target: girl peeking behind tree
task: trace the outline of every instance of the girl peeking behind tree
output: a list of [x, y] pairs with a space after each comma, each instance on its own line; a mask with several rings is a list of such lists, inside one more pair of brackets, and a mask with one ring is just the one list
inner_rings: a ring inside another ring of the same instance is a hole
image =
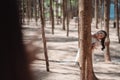
[[[91, 45], [93, 45], [91, 47], [92, 51], [98, 47], [100, 44], [102, 46], [101, 50], [104, 50], [105, 48], [105, 40], [107, 35], [106, 31], [102, 30], [99, 31], [93, 34], [92, 35]], [[79, 48], [75, 59], [75, 64], [78, 65], [79, 65], [79, 56], [80, 50]]]

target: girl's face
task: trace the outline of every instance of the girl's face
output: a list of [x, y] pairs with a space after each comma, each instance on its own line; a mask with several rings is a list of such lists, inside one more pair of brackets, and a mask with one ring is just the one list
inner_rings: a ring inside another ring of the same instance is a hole
[[100, 39], [104, 38], [105, 36], [106, 35], [102, 32], [98, 32], [97, 34], [97, 38]]

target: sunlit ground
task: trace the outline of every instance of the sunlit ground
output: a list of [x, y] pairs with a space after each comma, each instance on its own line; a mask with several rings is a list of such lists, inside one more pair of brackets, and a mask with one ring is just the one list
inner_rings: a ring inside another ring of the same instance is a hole
[[[69, 37], [66, 36], [67, 32], [67, 31], [62, 30], [62, 24], [60, 25], [55, 25], [54, 36], [52, 33], [51, 26], [48, 21], [45, 28], [47, 42], [47, 46], [48, 52], [49, 61], [50, 67], [49, 65], [50, 71], [51, 72], [47, 72], [46, 70], [45, 59], [44, 61], [43, 47], [41, 31], [41, 27], [39, 21], [37, 25], [37, 27], [34, 20], [32, 20], [29, 25], [23, 25], [24, 27], [23, 32], [25, 37], [24, 38], [25, 43], [28, 44], [29, 44], [30, 50], [34, 52], [30, 54], [35, 56], [37, 57], [32, 59], [34, 60], [31, 65], [36, 80], [80, 80], [80, 74], [79, 67], [75, 66], [75, 64], [74, 62], [78, 47], [78, 36], [77, 27], [77, 23], [74, 22], [74, 20], [71, 20], [70, 24], [70, 28]], [[113, 26], [112, 22], [110, 22], [110, 41], [111, 39], [110, 47], [110, 51], [112, 62], [110, 63], [105, 63], [104, 60], [104, 52], [102, 51], [100, 51], [100, 47], [96, 50], [94, 52], [94, 71], [97, 77], [101, 80], [120, 80], [120, 44], [118, 44], [118, 42], [116, 34], [116, 30]], [[95, 29], [94, 25], [94, 21], [92, 24], [92, 32], [96, 32], [97, 31], [101, 29]], [[100, 24], [99, 25], [100, 27]]]

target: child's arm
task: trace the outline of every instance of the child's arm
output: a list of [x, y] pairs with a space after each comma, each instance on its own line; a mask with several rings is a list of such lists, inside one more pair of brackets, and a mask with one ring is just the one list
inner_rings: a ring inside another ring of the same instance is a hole
[[92, 50], [97, 49], [98, 43], [92, 43]]

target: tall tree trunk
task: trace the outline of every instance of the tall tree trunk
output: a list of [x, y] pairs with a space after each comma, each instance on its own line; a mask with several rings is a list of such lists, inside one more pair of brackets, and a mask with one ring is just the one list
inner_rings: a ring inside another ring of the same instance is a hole
[[32, 0], [30, 2], [31, 6], [30, 10], [31, 8], [31, 19], [35, 18], [34, 17], [34, 1]]
[[20, 18], [20, 23], [23, 24], [23, 20], [24, 18], [23, 13], [24, 15], [23, 4], [21, 4], [25, 1], [21, 0], [17, 2], [20, 4], [18, 5], [19, 9], [18, 7], [19, 13], [19, 17], [20, 15], [19, 20]]
[[65, 29], [66, 21], [65, 23], [66, 19], [66, 1], [68, 0], [63, 0], [63, 30], [65, 30]]
[[92, 0], [92, 18], [95, 18], [95, 0]]
[[119, 13], [118, 4], [118, 0], [115, 0], [115, 21], [117, 29], [118, 42], [120, 43], [120, 39], [119, 28]]
[[25, 1], [23, 0], [21, 0], [22, 4], [21, 2], [22, 14], [22, 23], [25, 24]]
[[30, 20], [31, 22], [31, 12], [32, 14], [31, 9], [31, 0], [28, 0], [28, 24]]
[[38, 13], [37, 10], [38, 12], [37, 8], [37, 4], [38, 6], [37, 0], [34, 0], [34, 12], [35, 16], [34, 14], [36, 23], [37, 26], [38, 16], [37, 17]]
[[54, 11], [52, 5], [53, 7], [53, 0], [50, 0], [50, 18], [52, 25], [52, 34], [54, 34]]
[[27, 24], [29, 24], [30, 20], [30, 13], [29, 4], [29, 0], [25, 0], [26, 6], [26, 15], [27, 19], [26, 17], [27, 21]]
[[56, 16], [57, 26], [59, 23], [59, 14], [58, 16], [59, 12], [59, 9], [58, 0], [56, 0]]
[[69, 1], [70, 3], [69, 2], [70, 6], [70, 12], [71, 10], [70, 15], [70, 19], [74, 18], [73, 17], [72, 14], [73, 8], [71, 0]]
[[60, 5], [61, 11], [60, 12], [61, 18], [60, 22], [63, 23], [63, 0], [60, 1]]
[[[79, 32], [80, 50], [80, 63], [81, 67], [80, 65], [81, 72], [80, 77], [81, 75], [80, 79], [83, 80], [96, 80], [97, 78], [95, 76], [93, 71], [92, 58], [91, 42], [91, 29], [92, 13], [92, 0], [79, 0], [79, 28], [77, 29], [80, 29]], [[87, 36], [87, 40], [86, 38]]]
[[45, 9], [45, 0], [43, 0], [43, 5], [42, 3], [43, 7], [43, 12], [44, 24], [44, 28], [46, 25], [46, 20]]
[[115, 0], [114, 1], [114, 18], [113, 27], [116, 28], [116, 18], [115, 20], [116, 16], [116, 4]]
[[102, 30], [102, 8], [103, 0], [100, 0], [100, 26]]
[[106, 45], [105, 48], [106, 46], [104, 57], [105, 55], [105, 62], [110, 62], [111, 60], [109, 47], [110, 43], [109, 32], [109, 22], [110, 8], [110, 0], [104, 0], [104, 24], [105, 30], [107, 33], [108, 34], [105, 42], [106, 44]]
[[49, 71], [49, 63], [48, 58], [47, 47], [45, 34], [44, 23], [44, 18], [43, 11], [43, 7], [42, 3], [43, 5], [43, 0], [39, 0], [39, 5], [40, 11], [40, 15], [42, 28], [42, 35], [44, 47], [44, 52], [46, 63], [46, 70]]
[[95, 0], [95, 26], [98, 30], [98, 0]]
[[[30, 64], [29, 64], [27, 52], [26, 53], [23, 37], [22, 28], [21, 19], [21, 15], [18, 14], [22, 14], [19, 11], [19, 7], [18, 5], [19, 1], [22, 2], [19, 0], [3, 0], [0, 4], [0, 9], [2, 12], [1, 11], [0, 16], [1, 26], [3, 26], [0, 30], [0, 35], [2, 39], [0, 39], [0, 61], [2, 65], [1, 67], [0, 65], [1, 70], [0, 70], [2, 74], [1, 73], [0, 80], [34, 80], [33, 77], [32, 72], [31, 74]], [[3, 6], [4, 4], [5, 6], [5, 7]]]
[[69, 27], [70, 15], [70, 7], [69, 9], [70, 5], [68, 0], [66, 2], [66, 11], [68, 12], [66, 18], [67, 16], [67, 36], [69, 36]]

